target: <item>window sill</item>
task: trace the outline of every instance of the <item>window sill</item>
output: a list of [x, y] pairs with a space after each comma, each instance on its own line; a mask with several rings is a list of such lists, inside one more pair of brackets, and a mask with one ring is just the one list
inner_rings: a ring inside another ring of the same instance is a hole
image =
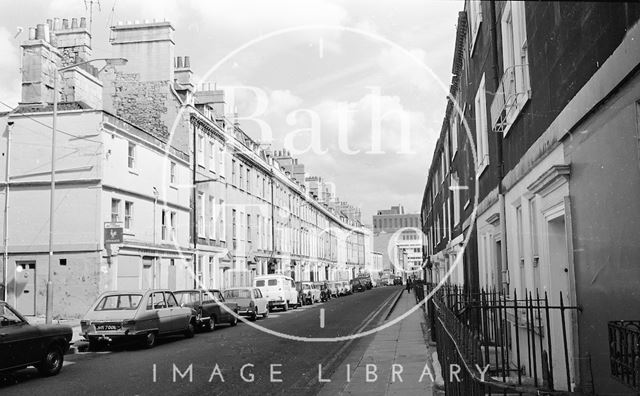
[[128, 172], [133, 175], [138, 176], [139, 174], [138, 170], [133, 168], [128, 168]]
[[480, 178], [485, 171], [488, 167], [489, 164], [488, 157], [478, 168], [476, 172], [477, 172], [477, 178]]
[[174, 190], [178, 190], [178, 189], [177, 185], [176, 185], [172, 183], [173, 184], [170, 184], [169, 188], [173, 189]]
[[[531, 94], [530, 89], [526, 94], [525, 99], [521, 104], [516, 106], [515, 110], [513, 110], [513, 114], [509, 117], [506, 118], [512, 118], [512, 120], [508, 122], [503, 132], [503, 137], [506, 137], [510, 131], [511, 127], [515, 124], [523, 110], [526, 106], [530, 100]], [[524, 94], [520, 94], [518, 97], [519, 99], [520, 95], [524, 96]]]

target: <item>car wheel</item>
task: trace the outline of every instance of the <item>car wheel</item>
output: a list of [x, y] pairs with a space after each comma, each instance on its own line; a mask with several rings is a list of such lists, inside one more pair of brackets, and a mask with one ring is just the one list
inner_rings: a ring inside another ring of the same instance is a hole
[[269, 310], [268, 309], [262, 314], [262, 318], [265, 319], [267, 318], [269, 314]]
[[238, 322], [237, 313], [236, 311], [232, 318], [230, 324], [232, 326], [236, 326]]
[[94, 351], [98, 351], [100, 348], [100, 343], [95, 339], [90, 339], [89, 342], [88, 347], [88, 351], [92, 352]]
[[257, 315], [257, 310], [254, 310], [252, 313], [251, 317], [250, 315], [250, 320], [252, 321], [256, 321], [257, 319], [258, 313]]
[[213, 317], [212, 315], [206, 325], [206, 331], [210, 332], [215, 330], [216, 328], [216, 324], [214, 315]]
[[150, 332], [146, 334], [144, 341], [144, 347], [148, 349], [149, 349], [153, 348], [156, 344], [156, 333], [154, 332]]
[[298, 308], [299, 307], [299, 303], [294, 304], [296, 305], [292, 305], [294, 310]]
[[184, 333], [185, 338], [193, 338], [195, 334], [195, 325], [193, 321], [190, 321]]
[[283, 307], [283, 311], [288, 311], [289, 307], [288, 301], [286, 302], [285, 303]]
[[59, 373], [63, 365], [64, 357], [62, 349], [59, 345], [53, 344], [55, 345], [50, 345], [37, 368], [40, 374], [44, 376], [51, 376], [55, 375]]

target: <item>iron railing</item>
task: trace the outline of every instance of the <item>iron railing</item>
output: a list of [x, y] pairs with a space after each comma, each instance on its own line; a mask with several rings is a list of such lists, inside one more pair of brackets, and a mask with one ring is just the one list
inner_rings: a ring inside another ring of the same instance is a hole
[[[565, 305], [563, 295], [559, 293], [559, 299], [552, 302], [546, 292], [543, 296], [528, 291], [521, 297], [515, 292], [511, 296], [504, 292], [495, 290], [474, 292], [454, 285], [444, 285], [437, 291], [427, 305], [439, 356], [442, 360], [441, 364], [446, 394], [475, 394], [508, 393], [565, 394], [570, 393], [574, 382], [570, 312], [578, 308]], [[460, 381], [450, 381], [452, 374], [451, 367], [460, 367]], [[433, 290], [434, 285], [427, 285], [427, 292]], [[486, 369], [486, 376], [481, 374]]]
[[494, 131], [499, 132], [503, 132], [511, 121], [510, 112], [520, 104], [525, 96], [528, 98], [529, 93], [528, 68], [528, 64], [507, 66], [501, 79], [490, 107], [491, 123]]
[[635, 390], [640, 392], [640, 321], [615, 321], [608, 323], [609, 342], [610, 354], [611, 375], [619, 381], [629, 386]]

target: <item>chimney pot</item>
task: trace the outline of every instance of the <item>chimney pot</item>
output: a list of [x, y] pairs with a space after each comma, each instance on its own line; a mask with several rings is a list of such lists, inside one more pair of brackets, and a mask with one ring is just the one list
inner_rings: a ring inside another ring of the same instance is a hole
[[60, 30], [61, 28], [61, 22], [60, 18], [54, 18], [54, 26], [53, 30], [56, 31]]
[[30, 27], [29, 30], [29, 40], [35, 40], [36, 36], [36, 28]]
[[87, 27], [86, 22], [86, 17], [81, 17], [80, 22], [80, 28], [85, 28]]
[[49, 30], [53, 30], [53, 23], [52, 19], [48, 19], [47, 18], [46, 23], [49, 27]]
[[181, 56], [177, 56], [179, 57], [176, 57], [176, 67], [177, 69], [181, 69], [183, 66], [183, 61]]
[[68, 18], [67, 20], [66, 18], [62, 20], [62, 29], [64, 30], [69, 29], [69, 23]]
[[186, 68], [190, 68], [190, 56], [185, 56], [184, 59], [184, 67]]
[[78, 27], [78, 22], [77, 18], [72, 18], [71, 27], [71, 29], [77, 29]]

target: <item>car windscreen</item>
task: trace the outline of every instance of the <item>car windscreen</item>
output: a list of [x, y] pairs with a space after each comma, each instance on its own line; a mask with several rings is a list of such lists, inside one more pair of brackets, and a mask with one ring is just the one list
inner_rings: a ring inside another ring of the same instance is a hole
[[111, 295], [103, 297], [100, 301], [96, 306], [95, 311], [116, 310], [133, 310], [137, 309], [139, 305], [143, 295], [137, 294], [120, 294], [118, 295]]
[[269, 279], [268, 282], [268, 286], [277, 286], [278, 282], [278, 280], [276, 279]]
[[225, 291], [225, 298], [251, 298], [251, 293], [249, 289], [235, 289], [233, 290], [229, 290]]
[[265, 285], [265, 281], [263, 280], [257, 280], [256, 283], [256, 287], [264, 287]]
[[178, 292], [174, 293], [174, 294], [177, 301], [179, 306], [180, 305], [185, 304], [185, 305], [194, 304], [199, 302], [199, 292]]

